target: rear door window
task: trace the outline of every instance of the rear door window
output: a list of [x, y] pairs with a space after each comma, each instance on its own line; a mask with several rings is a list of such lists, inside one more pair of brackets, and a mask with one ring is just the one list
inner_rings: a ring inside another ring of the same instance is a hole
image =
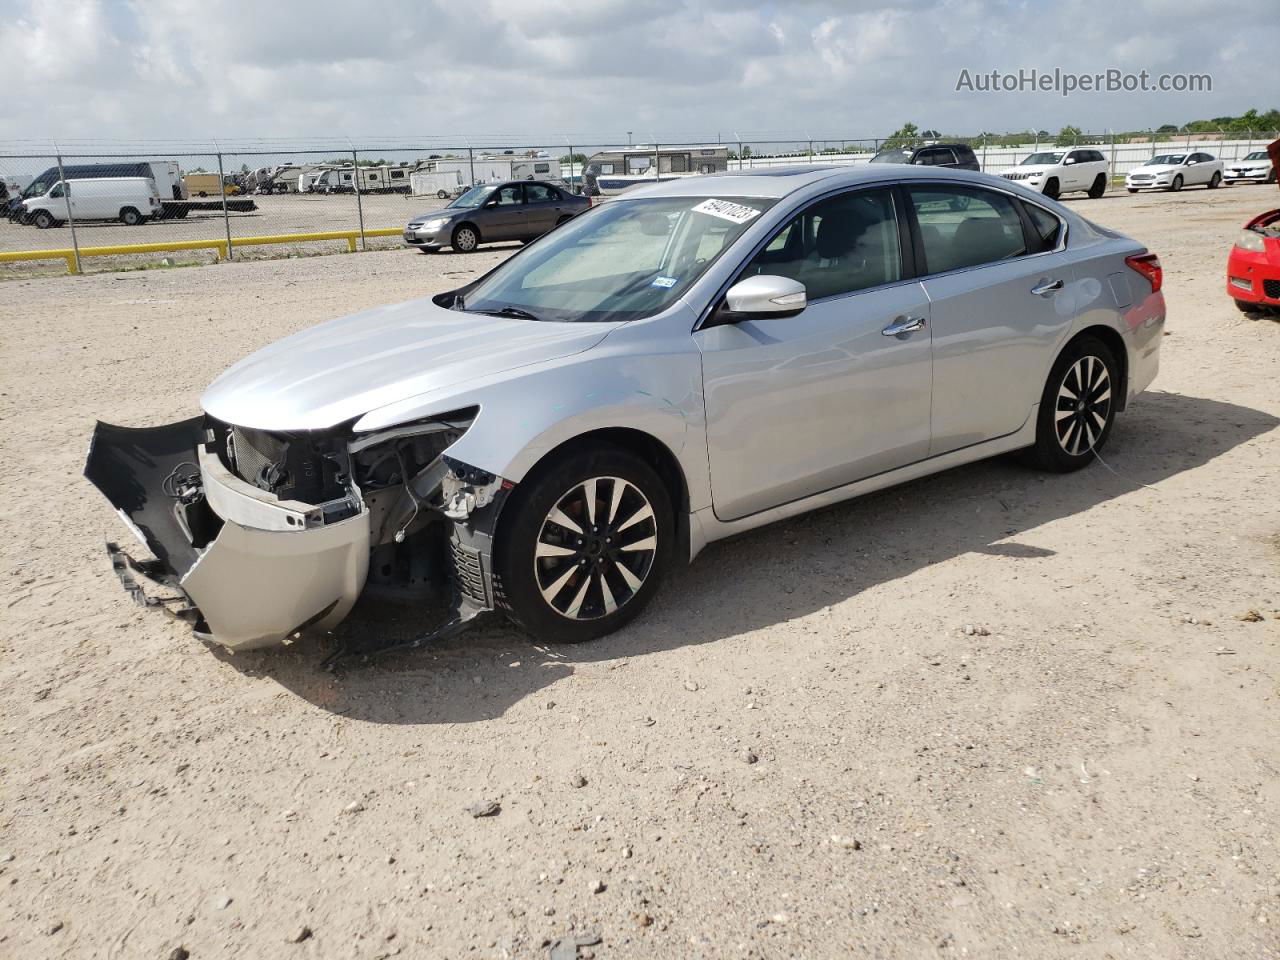
[[925, 273], [934, 274], [1025, 256], [1028, 252], [1022, 221], [1012, 198], [992, 191], [964, 186], [936, 185], [909, 185], [907, 189], [919, 229], [925, 260]]
[[555, 191], [550, 187], [544, 184], [536, 183], [530, 183], [525, 185], [526, 203], [538, 203], [547, 202], [558, 199]]
[[1024, 203], [1023, 206], [1027, 213], [1040, 251], [1056, 249], [1061, 239], [1063, 227], [1062, 222], [1055, 216], [1046, 210], [1033, 203]]

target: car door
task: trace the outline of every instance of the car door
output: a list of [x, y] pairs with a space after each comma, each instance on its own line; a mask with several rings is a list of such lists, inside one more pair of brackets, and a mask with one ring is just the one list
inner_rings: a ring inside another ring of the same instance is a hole
[[1184, 181], [1186, 185], [1197, 185], [1207, 183], [1212, 175], [1212, 164], [1205, 162], [1207, 155], [1202, 153], [1191, 153], [1186, 162], [1186, 169]]
[[1084, 152], [1072, 150], [1068, 152], [1063, 159], [1060, 190], [1064, 192], [1071, 190], [1077, 190], [1084, 188], [1083, 177], [1086, 171], [1082, 162]]
[[81, 210], [77, 204], [75, 194], [70, 183], [60, 182], [53, 187], [47, 195], [49, 212], [59, 221], [65, 221], [71, 216], [81, 216]]
[[709, 327], [694, 333], [702, 355], [707, 438], [715, 515], [722, 520], [736, 519], [922, 459], [928, 452], [931, 373], [929, 306], [919, 283], [911, 280], [910, 252], [901, 223], [902, 195], [892, 187], [843, 191], [814, 202], [798, 213], [745, 264], [736, 279], [759, 275], [786, 276], [805, 283], [809, 304], [799, 315]]
[[526, 236], [530, 238], [540, 236], [554, 228], [563, 211], [563, 201], [559, 191], [547, 184], [536, 182], [527, 182], [524, 186]]
[[525, 220], [525, 211], [523, 185], [519, 183], [505, 184], [495, 190], [481, 211], [479, 226], [482, 238], [486, 241], [521, 239], [529, 235]]
[[[908, 185], [908, 214], [914, 217], [923, 287], [930, 301], [933, 350], [933, 383], [930, 455], [937, 455], [1015, 432], [1025, 423], [1043, 388], [1047, 354], [1065, 332], [1074, 317], [1070, 290], [1074, 276], [1064, 252], [1057, 249], [1063, 230], [1047, 237], [1034, 231], [1015, 198], [1000, 191], [950, 183]], [[1057, 220], [1047, 209], [1036, 207], [1044, 216]]]

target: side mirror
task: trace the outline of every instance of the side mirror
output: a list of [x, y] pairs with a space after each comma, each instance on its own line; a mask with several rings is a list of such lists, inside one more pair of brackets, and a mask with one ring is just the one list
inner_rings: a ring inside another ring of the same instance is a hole
[[1071, 165], [1076, 163], [1075, 158], [1069, 157], [1064, 160], [1064, 165]]
[[791, 278], [769, 275], [746, 277], [731, 287], [726, 293], [724, 303], [713, 312], [705, 326], [709, 327], [753, 320], [790, 317], [800, 313], [807, 307], [807, 294], [803, 284]]

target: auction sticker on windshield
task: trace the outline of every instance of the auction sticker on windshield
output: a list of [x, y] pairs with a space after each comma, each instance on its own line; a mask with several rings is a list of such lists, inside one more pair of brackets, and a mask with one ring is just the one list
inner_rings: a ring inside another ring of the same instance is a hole
[[699, 212], [730, 221], [737, 224], [742, 224], [759, 215], [761, 211], [748, 206], [718, 199], [708, 199], [692, 208], [694, 212]]

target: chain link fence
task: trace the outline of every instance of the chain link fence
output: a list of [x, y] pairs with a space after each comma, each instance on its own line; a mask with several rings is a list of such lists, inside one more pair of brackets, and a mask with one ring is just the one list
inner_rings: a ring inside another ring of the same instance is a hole
[[[983, 171], [1000, 172], [1045, 149], [1088, 145], [1104, 152], [1114, 181], [1156, 153], [1202, 150], [1231, 164], [1280, 136], [1277, 131], [1161, 131], [1140, 134], [1094, 133], [956, 136], [936, 135], [802, 139], [717, 138], [710, 141], [633, 142], [519, 142], [453, 143], [433, 138], [347, 142], [256, 141], [250, 144], [110, 144], [85, 142], [37, 148], [0, 142], [0, 261], [18, 256], [47, 258], [0, 262], [0, 276], [70, 271], [132, 269], [218, 260], [309, 255], [400, 246], [403, 227], [411, 218], [441, 207], [474, 184], [510, 179], [549, 179], [579, 191], [588, 159], [610, 158], [601, 165], [641, 177], [695, 174], [713, 169], [746, 170], [799, 163], [861, 164], [884, 148], [960, 141], [972, 147]], [[63, 261], [47, 259], [56, 250]]]

